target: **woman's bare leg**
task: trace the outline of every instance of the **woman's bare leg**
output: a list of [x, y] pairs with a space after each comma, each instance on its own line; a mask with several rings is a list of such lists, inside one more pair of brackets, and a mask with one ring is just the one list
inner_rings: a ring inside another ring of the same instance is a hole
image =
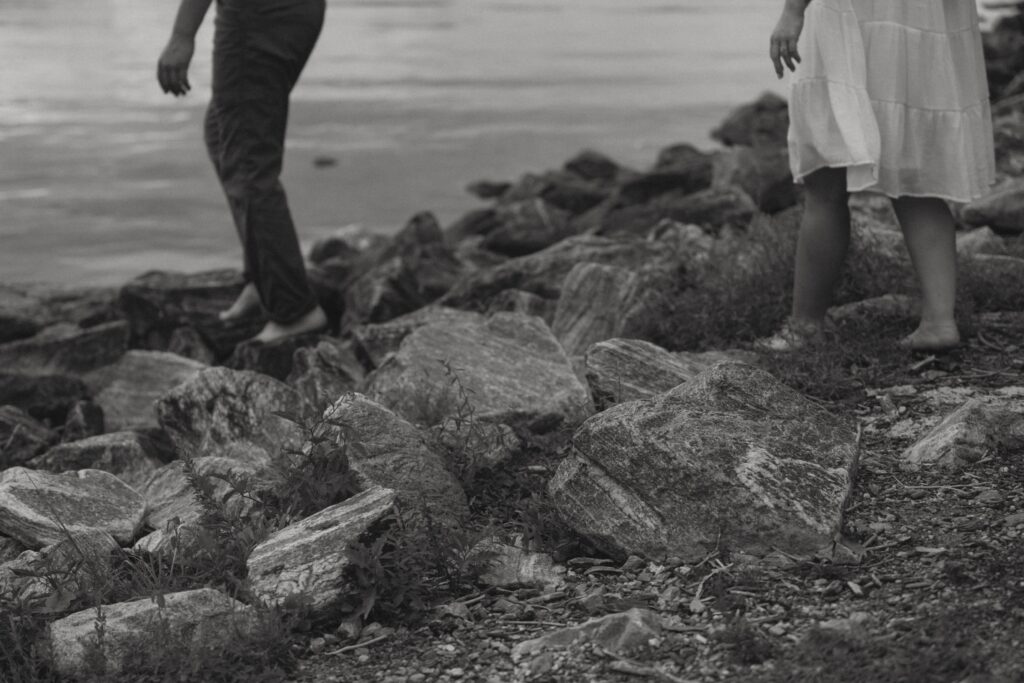
[[961, 342], [955, 319], [955, 307], [957, 279], [955, 232], [955, 222], [946, 201], [937, 198], [902, 197], [892, 201], [901, 226], [906, 244], [921, 287], [922, 297], [921, 321], [917, 329], [904, 340], [904, 345], [918, 350], [940, 350], [956, 346]]
[[822, 325], [838, 284], [850, 241], [850, 225], [849, 194], [846, 188], [846, 171], [842, 168], [825, 168], [805, 177], [805, 206], [797, 245], [792, 313], [792, 321], [798, 325], [818, 326]]

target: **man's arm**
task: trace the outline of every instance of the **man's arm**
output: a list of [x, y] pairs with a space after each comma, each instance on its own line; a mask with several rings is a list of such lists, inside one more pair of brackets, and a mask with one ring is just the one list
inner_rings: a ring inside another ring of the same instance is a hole
[[195, 37], [213, 0], [181, 0], [170, 39], [158, 62], [157, 77], [163, 91], [178, 96], [186, 94], [191, 88], [188, 78], [188, 70], [195, 48]]

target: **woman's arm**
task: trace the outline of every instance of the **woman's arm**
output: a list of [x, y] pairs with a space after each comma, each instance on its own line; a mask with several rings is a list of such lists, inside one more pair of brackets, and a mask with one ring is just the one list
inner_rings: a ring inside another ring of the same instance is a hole
[[171, 37], [158, 62], [157, 75], [161, 87], [165, 93], [171, 93], [177, 96], [186, 94], [191, 88], [188, 78], [188, 69], [195, 49], [195, 36], [213, 0], [181, 0]]
[[784, 65], [794, 72], [797, 64], [801, 61], [797, 46], [798, 40], [803, 28], [805, 10], [812, 0], [785, 0], [782, 14], [771, 37], [770, 50], [770, 56], [773, 63], [778, 77], [782, 78], [785, 71]]

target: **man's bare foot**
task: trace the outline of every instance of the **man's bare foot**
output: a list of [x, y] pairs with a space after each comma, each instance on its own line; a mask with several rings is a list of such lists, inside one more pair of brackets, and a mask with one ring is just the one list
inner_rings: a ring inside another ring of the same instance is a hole
[[914, 332], [901, 340], [899, 344], [902, 348], [914, 351], [944, 351], [958, 347], [961, 343], [961, 338], [955, 322], [945, 323], [926, 323], [922, 322]]
[[218, 318], [223, 322], [236, 322], [256, 313], [261, 308], [261, 302], [258, 291], [254, 283], [247, 283], [232, 306], [218, 314]]
[[323, 310], [318, 306], [300, 319], [286, 325], [282, 325], [272, 321], [267, 323], [261, 332], [253, 338], [254, 342], [269, 343], [286, 338], [319, 331], [327, 326], [327, 317]]

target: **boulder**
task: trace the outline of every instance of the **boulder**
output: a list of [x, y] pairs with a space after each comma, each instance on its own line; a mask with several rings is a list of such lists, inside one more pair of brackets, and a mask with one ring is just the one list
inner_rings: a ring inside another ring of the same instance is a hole
[[727, 146], [736, 145], [786, 147], [789, 124], [788, 103], [783, 97], [771, 92], [765, 92], [757, 100], [734, 109], [711, 133], [711, 137]]
[[91, 370], [114, 362], [127, 350], [128, 334], [127, 324], [122, 321], [115, 321], [88, 328], [82, 328], [69, 323], [59, 323], [43, 329], [32, 337], [0, 345], [0, 366], [9, 372], [16, 372], [34, 375], [62, 375], [79, 376]]
[[552, 331], [568, 355], [580, 355], [594, 343], [622, 335], [629, 311], [640, 291], [640, 277], [633, 271], [618, 267], [591, 263], [580, 263], [575, 266], [565, 280], [552, 325]]
[[17, 465], [23, 465], [36, 455], [45, 450], [57, 437], [47, 427], [17, 407], [4, 405], [0, 409], [0, 470]]
[[746, 353], [737, 351], [712, 351], [701, 353], [673, 353], [645, 340], [615, 338], [596, 343], [589, 347], [585, 354], [585, 368], [586, 376], [596, 400], [605, 405], [649, 398], [665, 392], [695, 377], [716, 363], [725, 360], [746, 360]]
[[347, 597], [351, 597], [360, 590], [351, 583], [350, 573], [352, 562], [349, 549], [393, 511], [396, 495], [394, 491], [375, 486], [343, 502], [330, 507], [273, 534], [254, 548], [247, 561], [248, 579], [254, 596], [267, 604], [277, 604], [291, 597], [302, 596], [315, 615], [327, 613]]
[[539, 318], [499, 312], [485, 321], [428, 325], [420, 328], [407, 337], [398, 352], [367, 378], [367, 394], [414, 422], [423, 422], [423, 412], [430, 412], [441, 418], [451, 415], [458, 404], [467, 400], [476, 419], [519, 426], [538, 431], [579, 424], [592, 410], [587, 390], [576, 377], [568, 357], [545, 323]]
[[545, 320], [549, 325], [553, 322], [558, 302], [554, 300], [548, 299], [526, 291], [515, 289], [508, 289], [499, 293], [492, 298], [486, 313], [491, 314], [502, 312], [515, 313], [539, 317]]
[[281, 415], [299, 419], [304, 416], [306, 407], [301, 396], [289, 386], [270, 377], [258, 373], [220, 368], [209, 368], [198, 373], [163, 396], [157, 403], [157, 413], [160, 425], [168, 435], [180, 456], [194, 457], [224, 455], [259, 462], [283, 451], [298, 449], [304, 439], [302, 427]]
[[55, 621], [48, 626], [48, 640], [52, 648], [54, 667], [59, 675], [71, 680], [88, 674], [88, 661], [93, 647], [100, 647], [107, 674], [116, 675], [122, 668], [130, 652], [141, 645], [169, 638], [186, 638], [198, 645], [215, 639], [236, 640], [250, 629], [254, 616], [251, 608], [212, 588], [164, 594], [159, 600], [147, 598], [100, 607], [104, 625], [102, 640], [98, 639], [96, 632], [97, 608], [90, 608]]
[[109, 288], [85, 288], [78, 286], [65, 287], [33, 284], [16, 285], [0, 284], [0, 343], [32, 336], [44, 328], [60, 323], [68, 323], [82, 327], [89, 327], [117, 319], [120, 315], [116, 305], [117, 291]]
[[611, 614], [591, 619], [581, 624], [554, 631], [537, 638], [521, 642], [514, 647], [512, 653], [513, 661], [538, 655], [546, 651], [558, 651], [580, 646], [587, 647], [595, 647], [619, 655], [625, 655], [650, 645], [652, 639], [660, 638], [662, 631], [661, 620], [656, 613], [647, 609], [635, 608], [621, 613]]
[[506, 205], [498, 209], [496, 216], [498, 225], [487, 233], [482, 243], [484, 248], [496, 253], [511, 256], [521, 256], [539, 251], [567, 237], [572, 234], [566, 213], [540, 199], [533, 199]]
[[216, 363], [217, 355], [210, 347], [198, 330], [192, 327], [183, 326], [176, 329], [172, 332], [167, 344], [167, 352], [208, 365]]
[[467, 185], [466, 190], [471, 195], [483, 200], [498, 199], [512, 188], [512, 183], [506, 181], [478, 180]]
[[[61, 600], [69, 602], [75, 598], [84, 597], [107, 590], [113, 579], [111, 553], [120, 549], [117, 541], [104, 531], [93, 530], [73, 532], [66, 538], [37, 552], [31, 551], [25, 552], [12, 562], [0, 566], [0, 594], [12, 594], [20, 600], [41, 602], [53, 594], [56, 605], [43, 605], [43, 610], [51, 612], [62, 611]], [[55, 578], [59, 580], [59, 596], [51, 581]]]
[[[189, 480], [185, 462], [177, 461], [157, 469], [139, 489], [146, 504], [146, 524], [159, 531], [167, 529], [169, 523], [179, 524], [199, 521], [202, 515], [202, 507]], [[233, 511], [244, 513], [251, 509], [252, 501], [239, 495], [227, 481], [233, 477], [256, 477], [262, 470], [258, 465], [240, 460], [226, 457], [202, 457], [191, 461], [195, 473], [209, 482], [214, 497]]]
[[60, 542], [68, 531], [105, 531], [122, 544], [130, 543], [143, 522], [144, 504], [142, 497], [114, 475], [99, 470], [84, 470], [62, 474], [53, 474], [16, 467], [0, 473], [0, 533], [18, 540], [28, 547], [34, 549]]
[[958, 254], [965, 255], [987, 254], [992, 255], [1008, 255], [1007, 245], [1003, 238], [987, 227], [983, 227], [965, 232], [958, 232], [956, 236], [956, 245]]
[[455, 244], [471, 238], [478, 237], [482, 238], [501, 225], [498, 210], [491, 208], [471, 210], [462, 216], [444, 230], [445, 239], [450, 243]]
[[329, 234], [316, 240], [310, 249], [309, 260], [312, 264], [318, 265], [332, 259], [338, 259], [351, 260], [359, 255], [385, 248], [389, 238], [379, 233], [372, 232], [359, 225], [354, 224], [341, 227]]
[[257, 334], [265, 322], [261, 315], [227, 326], [218, 318], [218, 314], [232, 305], [245, 285], [242, 273], [231, 269], [222, 269], [189, 274], [163, 271], [152, 271], [135, 278], [122, 287], [119, 297], [121, 307], [130, 324], [133, 338], [138, 345], [155, 350], [167, 350], [170, 336], [180, 327], [191, 327], [198, 331], [208, 345], [218, 357], [226, 357], [236, 344]]
[[1024, 445], [1024, 417], [1009, 410], [988, 404], [977, 399], [970, 399], [944, 418], [922, 438], [904, 451], [901, 457], [901, 465], [904, 469], [913, 470], [936, 468], [947, 470], [960, 470], [990, 455], [1011, 452], [1019, 452]]
[[134, 350], [127, 353], [117, 362], [89, 373], [85, 378], [95, 402], [103, 411], [106, 429], [110, 431], [121, 431], [153, 428], [157, 426], [156, 403], [164, 394], [197, 376], [207, 365], [166, 352]]
[[481, 321], [484, 317], [474, 312], [437, 305], [430, 305], [384, 323], [357, 326], [353, 331], [353, 336], [359, 345], [362, 352], [375, 367], [379, 367], [389, 355], [397, 351], [405, 338], [415, 330], [428, 324], [452, 324]]
[[308, 334], [289, 337], [269, 343], [254, 341], [248, 341], [238, 345], [230, 357], [225, 363], [227, 367], [238, 370], [249, 370], [261, 373], [282, 381], [286, 379], [292, 371], [294, 356], [298, 350], [310, 348], [330, 339], [319, 334]]
[[459, 484], [445, 467], [439, 456], [426, 445], [423, 434], [413, 425], [387, 408], [360, 394], [350, 394], [342, 397], [324, 413], [327, 420], [347, 425], [348, 431], [334, 429], [334, 439], [362, 446], [348, 449], [349, 465], [364, 490], [378, 485], [393, 490], [404, 512], [416, 518], [424, 505], [436, 519], [449, 523], [464, 519], [468, 513], [466, 498]]
[[511, 259], [495, 267], [477, 270], [461, 277], [439, 303], [458, 308], [486, 310], [494, 296], [507, 289], [516, 289], [529, 292], [548, 299], [557, 299], [561, 293], [562, 283], [574, 266], [581, 262], [591, 262], [630, 268], [657, 262], [664, 253], [659, 244], [633, 240], [626, 241], [596, 236], [582, 235], [568, 238], [534, 254]]
[[1024, 233], [1024, 179], [1009, 185], [969, 204], [963, 209], [961, 217], [963, 221], [972, 226], [987, 227], [999, 235], [1019, 235]]
[[92, 401], [78, 401], [69, 409], [61, 434], [61, 440], [67, 442], [75, 441], [105, 433], [105, 421], [102, 408]]
[[623, 170], [621, 166], [614, 160], [600, 152], [589, 150], [583, 150], [564, 164], [564, 170], [585, 180], [609, 182], [615, 181]]
[[342, 342], [332, 339], [325, 339], [314, 347], [299, 348], [295, 351], [291, 372], [285, 381], [300, 393], [308, 404], [319, 410], [334, 402], [343, 394], [356, 390], [366, 375], [365, 370], [356, 354], [353, 342]]
[[780, 146], [764, 146], [754, 147], [739, 145], [724, 150], [716, 155], [713, 184], [717, 188], [739, 187], [751, 198], [760, 211], [773, 214], [797, 204], [799, 199], [798, 192], [790, 169], [788, 148]]
[[37, 419], [50, 421], [56, 424], [63, 423], [70, 408], [79, 401], [87, 397], [88, 391], [84, 383], [78, 378], [60, 374], [36, 375], [0, 371], [0, 405], [8, 405], [16, 407]]
[[478, 420], [450, 417], [429, 429], [429, 442], [433, 450], [442, 456], [448, 463], [459, 464], [468, 469], [480, 469], [493, 468], [510, 459], [522, 446], [522, 439], [507, 425], [482, 422]]
[[139, 490], [155, 470], [163, 464], [154, 454], [148, 439], [135, 432], [116, 432], [100, 435], [58, 445], [30, 461], [32, 467], [53, 472], [65, 472], [83, 469], [101, 470], [113, 474], [134, 489]]
[[713, 175], [712, 156], [687, 145], [680, 145], [671, 152], [663, 151], [654, 170], [636, 176], [623, 183], [619, 192], [620, 201], [625, 205], [643, 204], [665, 194], [688, 195], [711, 187]]
[[660, 217], [683, 223], [700, 225], [706, 232], [717, 234], [727, 227], [745, 229], [757, 210], [757, 206], [742, 189], [734, 186], [711, 188], [683, 196], [675, 194], [666, 195], [655, 201], [654, 205], [659, 211]]
[[587, 420], [575, 433], [570, 451], [550, 481], [549, 492], [569, 526], [609, 553], [620, 556], [700, 558], [717, 548], [761, 556], [774, 549], [798, 555], [816, 552], [832, 545], [852, 483], [858, 455], [856, 431], [850, 422], [840, 419], [788, 388], [767, 373], [742, 363], [722, 362], [669, 391], [653, 398], [620, 404]]

